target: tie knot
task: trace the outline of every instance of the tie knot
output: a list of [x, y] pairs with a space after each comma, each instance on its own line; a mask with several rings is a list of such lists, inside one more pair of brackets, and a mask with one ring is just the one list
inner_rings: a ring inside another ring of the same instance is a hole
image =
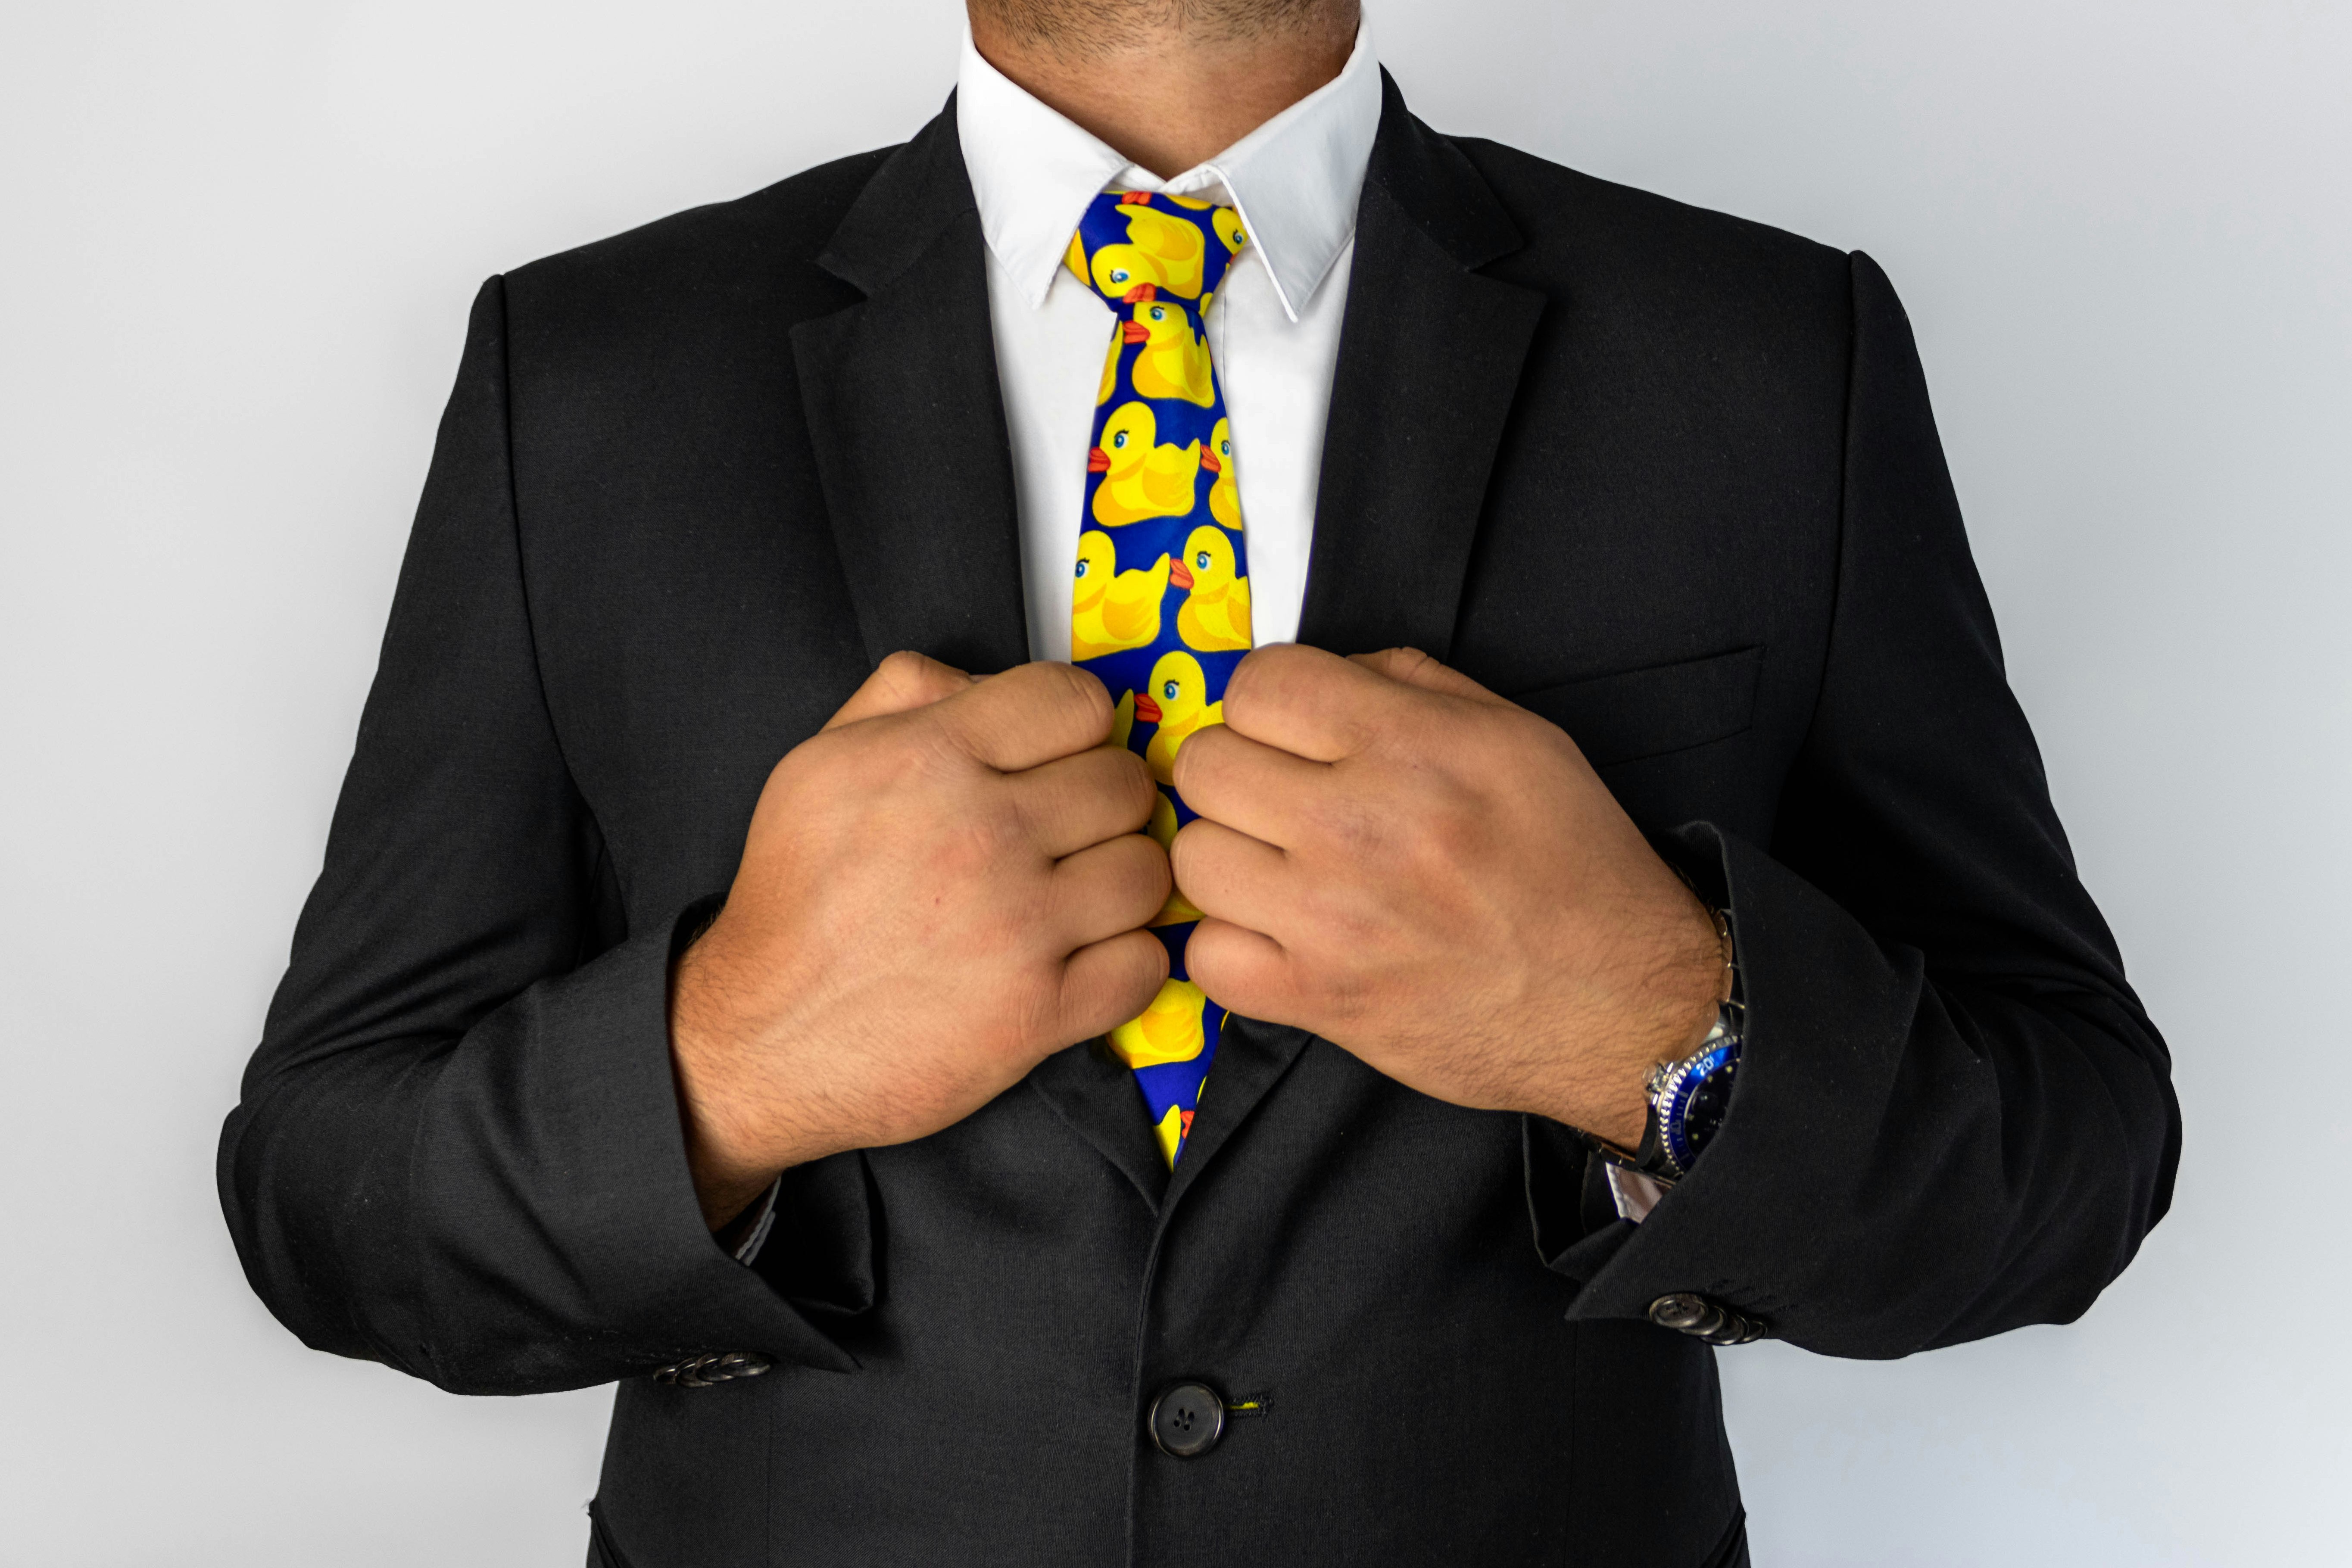
[[1072, 272], [1114, 308], [1171, 300], [1193, 312], [1202, 310], [1247, 238], [1235, 210], [1193, 198], [1139, 192], [1101, 194], [1091, 202], [1071, 243], [1066, 261]]

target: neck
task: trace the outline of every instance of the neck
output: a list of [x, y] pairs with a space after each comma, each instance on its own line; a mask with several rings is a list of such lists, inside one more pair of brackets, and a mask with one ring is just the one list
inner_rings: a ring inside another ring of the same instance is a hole
[[1358, 0], [970, 0], [972, 39], [981, 55], [1010, 79], [1146, 170], [1164, 179], [1201, 163], [1336, 77], [1350, 55], [1358, 26]]

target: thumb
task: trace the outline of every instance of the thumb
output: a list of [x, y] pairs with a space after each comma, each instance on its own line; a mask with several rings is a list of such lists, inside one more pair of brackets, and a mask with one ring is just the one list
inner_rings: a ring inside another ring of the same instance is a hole
[[1375, 673], [1418, 689], [1491, 705], [1510, 706], [1507, 701], [1464, 674], [1415, 648], [1398, 647], [1350, 656], [1350, 660]]
[[980, 679], [917, 652], [900, 651], [888, 655], [823, 728], [829, 731], [866, 720], [921, 709], [968, 689]]

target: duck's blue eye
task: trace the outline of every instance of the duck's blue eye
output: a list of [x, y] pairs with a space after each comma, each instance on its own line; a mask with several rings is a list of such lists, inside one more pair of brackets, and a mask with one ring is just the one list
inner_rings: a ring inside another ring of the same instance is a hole
[[1222, 456], [1230, 457], [1231, 451], [1231, 444], [1229, 439], [1219, 442], [1219, 451]]
[[1088, 574], [1089, 563], [1081, 559], [1076, 565], [1076, 576], [1082, 579]]
[[1173, 679], [1163, 682], [1163, 695], [1166, 700], [1172, 701], [1178, 697], [1181, 688], [1181, 683]]
[[1196, 553], [1195, 562], [1196, 566], [1203, 570], [1210, 568], [1212, 557], [1209, 552], [1203, 550]]
[[1125, 283], [1130, 275], [1127, 269], [1114, 268], [1109, 274], [1112, 283]]
[[1164, 321], [1166, 318], [1164, 308], [1159, 307], [1154, 307], [1151, 311], [1151, 320], [1155, 321]]
[[1114, 435], [1112, 444], [1115, 448], [1124, 448], [1128, 444], [1129, 437], [1127, 432], [1121, 431]]

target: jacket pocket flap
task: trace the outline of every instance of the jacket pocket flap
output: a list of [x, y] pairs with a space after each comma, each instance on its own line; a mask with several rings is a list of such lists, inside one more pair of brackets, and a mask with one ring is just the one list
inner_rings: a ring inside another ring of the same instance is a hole
[[1737, 735], [1752, 722], [1763, 647], [1752, 646], [1708, 657], [1577, 680], [1511, 697], [1512, 700], [1557, 724], [1571, 737], [1595, 768], [1685, 750]]

